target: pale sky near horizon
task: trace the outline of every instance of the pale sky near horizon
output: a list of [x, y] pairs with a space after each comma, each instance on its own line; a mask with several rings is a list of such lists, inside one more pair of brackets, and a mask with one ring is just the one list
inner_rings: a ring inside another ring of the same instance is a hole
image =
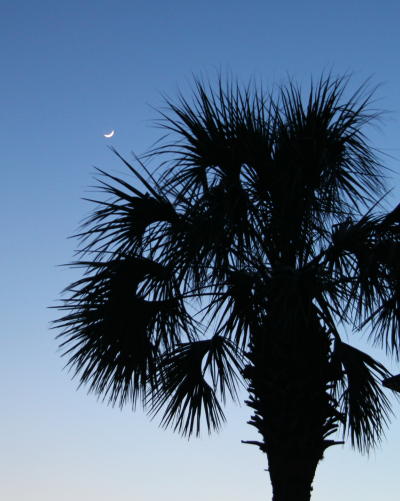
[[[2, 2], [0, 40], [2, 75], [0, 79], [1, 128], [0, 143], [1, 186], [2, 272], [0, 331], [0, 499], [10, 501], [154, 501], [161, 498], [165, 501], [237, 501], [271, 499], [265, 459], [254, 447], [239, 442], [256, 436], [246, 423], [249, 413], [245, 405], [226, 408], [227, 422], [221, 434], [188, 441], [160, 428], [140, 411], [111, 409], [79, 389], [63, 367], [49, 323], [57, 314], [47, 307], [55, 304], [61, 290], [75, 277], [69, 269], [56, 266], [72, 260], [76, 242], [66, 238], [75, 232], [81, 219], [88, 215], [89, 205], [80, 199], [88, 194], [93, 181], [93, 165], [121, 174], [126, 171], [106, 147], [112, 143], [122, 154], [144, 153], [161, 134], [152, 124], [163, 93], [175, 98], [179, 87], [186, 93], [193, 74], [214, 78], [218, 71], [230, 73], [245, 83], [252, 77], [264, 82], [266, 87], [284, 82], [289, 75], [306, 86], [312, 75], [353, 73], [353, 88], [370, 76], [372, 84], [379, 84], [377, 107], [390, 111], [378, 129], [368, 132], [374, 145], [388, 154], [384, 163], [393, 170], [392, 184], [398, 184], [400, 168], [400, 95], [399, 32], [400, 4], [396, 1], [254, 1], [176, 1], [28, 1]], [[312, 501], [357, 500], [399, 501], [400, 420], [395, 418], [382, 445], [367, 458], [346, 446], [329, 449], [317, 472]], [[113, 128], [117, 134], [109, 141], [102, 136]], [[400, 190], [395, 185], [392, 200], [399, 202]], [[399, 373], [399, 362], [389, 366]]]

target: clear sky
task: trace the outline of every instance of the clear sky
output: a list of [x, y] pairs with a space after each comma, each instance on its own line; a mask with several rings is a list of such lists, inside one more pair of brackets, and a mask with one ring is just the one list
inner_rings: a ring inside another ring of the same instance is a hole
[[[1, 250], [0, 331], [0, 498], [9, 501], [154, 501], [161, 498], [165, 501], [235, 501], [270, 499], [270, 490], [264, 458], [253, 446], [242, 445], [239, 440], [254, 438], [254, 433], [246, 424], [249, 414], [246, 406], [227, 408], [228, 422], [221, 434], [188, 442], [169, 431], [164, 432], [142, 414], [110, 408], [80, 390], [64, 370], [49, 323], [57, 315], [46, 307], [55, 303], [61, 289], [75, 277], [70, 270], [56, 266], [71, 261], [76, 242], [68, 239], [90, 208], [81, 200], [92, 183], [93, 165], [120, 173], [124, 170], [106, 147], [112, 143], [122, 154], [145, 152], [161, 133], [151, 125], [164, 92], [175, 97], [178, 88], [186, 89], [193, 73], [214, 77], [217, 71], [229, 72], [246, 82], [251, 76], [264, 81], [266, 86], [284, 81], [288, 74], [303, 82], [325, 70], [353, 73], [355, 86], [371, 75], [373, 83], [382, 84], [377, 93], [379, 107], [390, 111], [380, 130], [370, 132], [374, 145], [391, 155], [384, 160], [395, 171], [393, 183], [399, 180], [400, 66], [400, 4], [394, 0], [351, 0], [259, 1], [213, 0], [194, 1], [50, 0], [12, 0], [1, 4], [0, 151]], [[400, 486], [398, 471], [400, 440], [400, 420], [394, 420], [382, 446], [368, 458], [346, 447], [329, 449], [316, 475], [314, 501], [332, 501], [337, 499], [398, 501]], [[108, 141], [102, 135], [115, 127], [116, 135]], [[395, 199], [400, 199], [400, 190], [395, 189]]]

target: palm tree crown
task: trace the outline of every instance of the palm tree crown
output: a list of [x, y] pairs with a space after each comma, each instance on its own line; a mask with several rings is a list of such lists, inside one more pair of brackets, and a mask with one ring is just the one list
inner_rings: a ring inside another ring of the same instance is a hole
[[[347, 99], [346, 79], [327, 77], [312, 85], [305, 100], [295, 83], [280, 89], [276, 97], [257, 87], [218, 83], [216, 89], [196, 80], [193, 100], [168, 101], [160, 122], [170, 138], [146, 156], [159, 161], [159, 169], [151, 173], [138, 158], [134, 167], [117, 153], [135, 179], [129, 182], [100, 170], [100, 187], [109, 197], [99, 202], [80, 233], [81, 259], [73, 265], [84, 268], [84, 277], [70, 286], [60, 308], [65, 312], [58, 321], [65, 355], [82, 383], [114, 404], [142, 401], [152, 415], [161, 413], [161, 421], [186, 435], [198, 434], [202, 425], [217, 430], [225, 419], [222, 407], [227, 395], [237, 400], [240, 384], [249, 390], [248, 404], [254, 411], [251, 422], [263, 438], [257, 445], [267, 454], [275, 500], [308, 499], [316, 466], [326, 448], [337, 442], [330, 437], [339, 427], [362, 452], [379, 442], [390, 414], [389, 402], [381, 387], [381, 380], [390, 375], [382, 364], [342, 340], [338, 328], [342, 324], [356, 331], [362, 328], [391, 353], [399, 356], [400, 297], [399, 284], [400, 207], [381, 215], [376, 210], [385, 191], [383, 169], [362, 131], [378, 115], [369, 110], [371, 95], [364, 86]], [[300, 485], [300, 476], [309, 483], [303, 496], [291, 497], [286, 484]]]

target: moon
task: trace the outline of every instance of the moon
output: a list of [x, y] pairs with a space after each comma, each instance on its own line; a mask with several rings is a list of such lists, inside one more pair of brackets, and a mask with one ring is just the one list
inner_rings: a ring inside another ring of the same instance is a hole
[[104, 134], [105, 139], [106, 138], [110, 138], [114, 136], [115, 132], [115, 130], [112, 130], [110, 133], [106, 134]]

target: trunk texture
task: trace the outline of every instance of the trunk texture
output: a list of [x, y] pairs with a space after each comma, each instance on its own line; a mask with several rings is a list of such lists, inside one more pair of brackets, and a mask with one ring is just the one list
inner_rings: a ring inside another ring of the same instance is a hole
[[273, 489], [273, 501], [309, 501], [311, 497], [312, 485], [317, 465], [321, 457], [314, 451], [294, 451], [293, 447], [283, 448], [287, 450], [275, 450], [274, 447], [269, 447], [267, 455], [268, 457], [270, 478]]
[[268, 458], [269, 472], [273, 490], [273, 501], [309, 501], [316, 468], [323, 456], [324, 450], [336, 442], [325, 439], [337, 429], [337, 424], [340, 417], [335, 409], [334, 400], [329, 393], [329, 386], [332, 380], [332, 371], [330, 365], [330, 337], [321, 325], [312, 303], [306, 299], [297, 312], [285, 306], [283, 310], [272, 312], [267, 320], [263, 329], [253, 335], [251, 348], [248, 356], [250, 363], [245, 372], [250, 382], [249, 388], [250, 398], [247, 404], [255, 411], [250, 422], [262, 436], [262, 442], [256, 443]]

